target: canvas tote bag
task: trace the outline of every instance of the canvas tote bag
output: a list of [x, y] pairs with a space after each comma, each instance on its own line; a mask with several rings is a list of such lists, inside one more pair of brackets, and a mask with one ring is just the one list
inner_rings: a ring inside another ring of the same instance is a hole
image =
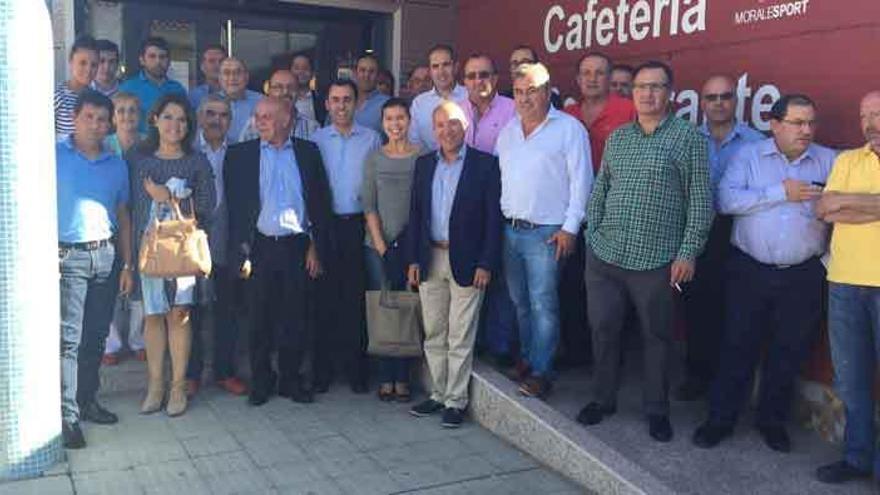
[[368, 344], [368, 354], [377, 356], [394, 357], [418, 357], [422, 355], [422, 326], [419, 293], [404, 291], [382, 290], [365, 291], [366, 311], [369, 343]]

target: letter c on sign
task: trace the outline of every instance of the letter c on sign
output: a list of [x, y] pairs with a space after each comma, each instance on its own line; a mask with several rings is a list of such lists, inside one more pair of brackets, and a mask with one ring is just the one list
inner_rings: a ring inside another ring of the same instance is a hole
[[551, 21], [555, 18], [562, 20], [564, 19], [565, 13], [562, 7], [558, 5], [553, 5], [549, 10], [545, 19], [544, 26], [544, 41], [546, 50], [550, 53], [555, 53], [560, 49], [563, 43], [563, 36], [559, 33], [553, 42], [549, 37], [551, 36], [550, 29]]

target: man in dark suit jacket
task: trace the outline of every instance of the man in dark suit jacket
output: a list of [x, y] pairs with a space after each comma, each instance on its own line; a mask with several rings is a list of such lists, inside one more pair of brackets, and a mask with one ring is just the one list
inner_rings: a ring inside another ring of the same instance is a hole
[[408, 233], [409, 259], [408, 277], [410, 284], [419, 288], [425, 331], [424, 349], [432, 380], [431, 398], [411, 409], [411, 414], [421, 417], [443, 410], [442, 426], [452, 428], [460, 426], [468, 400], [467, 393], [480, 308], [487, 286], [499, 267], [502, 223], [500, 204], [500, 175], [497, 158], [464, 145], [464, 132], [469, 122], [458, 103], [447, 101], [438, 106], [433, 115], [434, 136], [441, 149], [420, 157], [416, 163]]
[[[256, 107], [254, 115], [260, 139], [243, 142], [228, 148], [224, 166], [224, 179], [229, 215], [230, 263], [237, 263], [242, 277], [251, 279], [249, 292], [252, 323], [250, 345], [252, 384], [249, 400], [252, 405], [263, 405], [274, 392], [277, 378], [278, 393], [299, 402], [312, 402], [311, 391], [300, 381], [299, 370], [308, 342], [306, 287], [308, 277], [317, 278], [321, 272], [321, 261], [330, 247], [326, 228], [331, 212], [330, 191], [319, 152], [314, 143], [290, 138], [292, 119], [289, 101], [265, 97]], [[277, 345], [279, 378], [271, 367], [270, 356], [273, 342]], [[272, 334], [277, 327], [280, 331], [275, 339]]]

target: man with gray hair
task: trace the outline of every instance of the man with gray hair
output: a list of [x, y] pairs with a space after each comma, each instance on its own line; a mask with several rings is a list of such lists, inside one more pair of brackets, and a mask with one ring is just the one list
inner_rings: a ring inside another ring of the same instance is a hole
[[550, 391], [553, 360], [559, 338], [559, 301], [557, 289], [560, 263], [575, 250], [575, 239], [583, 220], [592, 183], [592, 166], [587, 132], [576, 119], [551, 107], [550, 77], [546, 67], [540, 63], [519, 65], [514, 73], [514, 94], [517, 116], [506, 125], [499, 135], [495, 149], [500, 159], [501, 181], [501, 207], [504, 217], [504, 263], [509, 291], [516, 308], [520, 332], [521, 355], [510, 375], [520, 382], [520, 391], [523, 395], [542, 398]]
[[230, 144], [236, 143], [243, 130], [252, 116], [257, 103], [262, 97], [259, 93], [247, 89], [249, 74], [247, 67], [242, 60], [232, 57], [228, 57], [221, 62], [219, 79], [222, 96], [228, 99], [231, 109], [231, 119], [227, 137]]
[[210, 315], [206, 311], [198, 310], [193, 312], [195, 333], [187, 373], [187, 392], [191, 396], [196, 393], [200, 385], [203, 367], [203, 356], [204, 340], [210, 323], [213, 327], [213, 377], [218, 386], [231, 394], [242, 395], [247, 391], [245, 384], [234, 374], [235, 351], [238, 332], [237, 319], [243, 288], [236, 269], [231, 269], [227, 260], [228, 228], [228, 213], [224, 189], [224, 162], [228, 144], [227, 135], [231, 120], [231, 107], [228, 100], [217, 94], [207, 94], [201, 98], [197, 114], [199, 130], [196, 146], [209, 159], [214, 175], [216, 196], [216, 206], [208, 232], [209, 243], [213, 266], [211, 278], [216, 297]]

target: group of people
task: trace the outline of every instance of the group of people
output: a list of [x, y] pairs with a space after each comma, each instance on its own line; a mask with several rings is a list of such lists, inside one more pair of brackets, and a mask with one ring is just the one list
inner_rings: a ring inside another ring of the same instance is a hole
[[[62, 414], [66, 447], [86, 445], [78, 422], [113, 423], [118, 419], [94, 400], [116, 293], [126, 296], [133, 321], [143, 317], [143, 339], [128, 337], [133, 351], [144, 347], [150, 381], [141, 412], [181, 415], [201, 384], [203, 335], [213, 329], [215, 381], [259, 407], [276, 394], [305, 404], [343, 378], [355, 393], [367, 393], [370, 364], [366, 354], [365, 290], [418, 290], [431, 388], [427, 399], [410, 408], [414, 416], [441, 414], [443, 427], [458, 427], [467, 415], [469, 378], [478, 337], [488, 352], [510, 360], [505, 372], [527, 397], [544, 398], [552, 391], [566, 305], [586, 305], [593, 370], [591, 398], [576, 417], [584, 426], [594, 425], [616, 412], [625, 326], [631, 312], [642, 339], [644, 412], [652, 439], [670, 442], [669, 399], [675, 297], [683, 299], [687, 326], [687, 377], [675, 394], [682, 400], [708, 399], [709, 415], [691, 438], [696, 446], [711, 449], [730, 435], [749, 395], [756, 365], [762, 366], [755, 424], [769, 448], [785, 453], [792, 448], [785, 428], [798, 374], [819, 327], [823, 294], [828, 279], [828, 320], [838, 391], [847, 408], [845, 459], [817, 470], [820, 481], [840, 482], [880, 472], [880, 455], [875, 455], [873, 379], [880, 338], [880, 267], [872, 253], [880, 239], [880, 91], [867, 94], [860, 104], [866, 146], [839, 154], [814, 142], [819, 108], [806, 94], [785, 94], [771, 107], [769, 137], [736, 120], [736, 82], [726, 74], [707, 77], [700, 95], [705, 122], [698, 127], [676, 117], [670, 103], [675, 77], [668, 64], [651, 60], [631, 70], [594, 51], [577, 61], [578, 100], [563, 107], [535, 50], [521, 45], [510, 53], [511, 97], [499, 94], [499, 73], [492, 57], [477, 53], [460, 62], [451, 46], [436, 45], [406, 83], [412, 102], [379, 91], [381, 64], [372, 53], [358, 58], [352, 79], [333, 80], [322, 93], [313, 86], [313, 59], [301, 52], [270, 75], [265, 97], [249, 90], [247, 65], [216, 46], [205, 49], [200, 64], [206, 82], [189, 93], [167, 77], [169, 45], [161, 38], [149, 38], [140, 50], [141, 71], [123, 84], [112, 81], [119, 50], [109, 42], [81, 39], [70, 50], [70, 78], [56, 93], [57, 156], [62, 332]], [[138, 273], [134, 262], [141, 237], [153, 222], [174, 215], [176, 203], [208, 232], [214, 269], [209, 278], [158, 279]], [[410, 358], [378, 356], [378, 396], [383, 400], [410, 401]], [[246, 315], [251, 374], [248, 386], [235, 375], [236, 344]], [[566, 297], [564, 274], [581, 265], [587, 301]], [[163, 376], [165, 351], [172, 357], [170, 387]]]

